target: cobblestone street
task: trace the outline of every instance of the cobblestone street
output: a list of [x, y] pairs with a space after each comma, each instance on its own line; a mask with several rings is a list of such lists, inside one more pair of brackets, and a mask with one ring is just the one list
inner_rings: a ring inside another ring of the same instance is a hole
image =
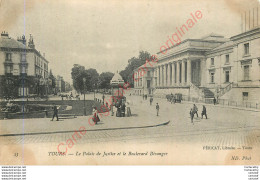
[[[161, 120], [168, 120], [170, 121], [169, 125], [154, 127], [131, 129], [103, 130], [99, 131], [87, 131], [85, 135], [77, 142], [80, 144], [91, 143], [114, 142], [126, 143], [131, 142], [142, 143], [175, 142], [181, 142], [194, 143], [198, 142], [207, 144], [232, 146], [255, 145], [259, 146], [260, 138], [260, 112], [219, 107], [215, 107], [211, 105], [207, 106], [208, 119], [201, 119], [200, 117], [201, 105], [198, 105], [199, 111], [199, 118], [195, 117], [194, 125], [190, 123], [189, 110], [192, 105], [188, 103], [176, 104], [165, 103], [165, 100], [161, 99], [155, 99], [152, 107], [149, 105], [148, 100], [144, 101], [139, 97], [135, 97], [131, 96], [131, 101], [133, 101], [133, 110], [135, 114], [143, 114], [142, 118], [135, 118], [139, 121], [146, 117], [148, 121]], [[60, 142], [64, 142], [72, 136], [75, 132], [68, 132], [66, 133], [44, 134], [17, 136], [0, 137], [1, 143], [10, 144], [24, 144], [47, 143], [56, 144]], [[160, 105], [160, 116], [155, 116], [155, 104], [157, 101]], [[124, 118], [120, 118], [120, 121], [124, 121]], [[107, 116], [108, 119], [113, 117]]]

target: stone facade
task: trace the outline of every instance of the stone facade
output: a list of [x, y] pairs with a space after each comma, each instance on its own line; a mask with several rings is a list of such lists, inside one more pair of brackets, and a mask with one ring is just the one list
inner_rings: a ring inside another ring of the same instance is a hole
[[[182, 93], [184, 97], [189, 99], [191, 98], [208, 99], [215, 97], [221, 99], [234, 99], [241, 101], [246, 101], [259, 102], [260, 78], [260, 45], [260, 28], [258, 27], [234, 36], [230, 38], [224, 38], [223, 36], [215, 34], [211, 34], [200, 39], [188, 39], [175, 46], [171, 47], [165, 51], [157, 53], [158, 58], [158, 62], [154, 67], [150, 67], [150, 71], [154, 73], [148, 78], [152, 83], [150, 88], [154, 89], [151, 93], [155, 96], [164, 96], [171, 93]], [[145, 94], [150, 94], [146, 91], [139, 91], [148, 87], [145, 83], [148, 79], [144, 76], [141, 82], [135, 82], [135, 88], [136, 92], [141, 92]]]
[[0, 94], [1, 97], [22, 97], [27, 96], [33, 94], [37, 94], [42, 95], [47, 93], [48, 89], [47, 84], [48, 86], [48, 61], [35, 48], [33, 38], [31, 35], [27, 46], [25, 36], [15, 39], [10, 38], [7, 32], [2, 32], [0, 40], [0, 64], [2, 64], [0, 67], [0, 79], [1, 83]]

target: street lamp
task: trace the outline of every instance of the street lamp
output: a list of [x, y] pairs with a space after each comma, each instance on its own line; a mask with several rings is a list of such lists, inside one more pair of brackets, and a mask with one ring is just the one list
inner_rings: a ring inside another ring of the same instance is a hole
[[96, 86], [94, 82], [94, 101], [95, 99], [95, 90]]
[[105, 96], [103, 91], [103, 97], [102, 95], [103, 102], [103, 106], [104, 104], [104, 102]]
[[84, 76], [83, 80], [83, 84], [84, 98], [84, 116], [86, 116], [86, 112], [85, 99], [85, 88], [86, 78]]

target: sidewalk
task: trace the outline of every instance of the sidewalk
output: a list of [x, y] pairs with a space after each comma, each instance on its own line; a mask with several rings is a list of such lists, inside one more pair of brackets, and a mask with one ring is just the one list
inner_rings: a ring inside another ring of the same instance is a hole
[[87, 120], [93, 116], [80, 116], [76, 118], [72, 119], [61, 119], [57, 122], [55, 118], [52, 122], [50, 118], [25, 119], [9, 119], [0, 121], [0, 136], [6, 136], [27, 135], [45, 134], [62, 133], [79, 131], [82, 126], [88, 131], [114, 130], [119, 129], [143, 128], [160, 126], [163, 125], [167, 125], [169, 122], [169, 120], [163, 120], [160, 118], [156, 118], [153, 114], [145, 115], [135, 115], [134, 113], [132, 117], [117, 117], [109, 115], [107, 116], [103, 115], [103, 117], [100, 116], [101, 121], [97, 125], [93, 125], [93, 121], [91, 119], [90, 122]]
[[[234, 109], [243, 110], [247, 111], [260, 112], [260, 109], [253, 108], [249, 108], [234, 106], [227, 106], [219, 104], [214, 105], [214, 104], [203, 103], [199, 102], [185, 101], [180, 102], [182, 103], [191, 104], [202, 105], [206, 105], [207, 107], [209, 106], [214, 107], [227, 108]], [[168, 103], [169, 103], [171, 102], [167, 102], [166, 97], [165, 99], [163, 98], [155, 98], [153, 99], [161, 102], [161, 101], [165, 102], [164, 101]], [[141, 97], [140, 98], [141, 100]]]
[[226, 106], [218, 104], [214, 105], [214, 104], [201, 103], [197, 103], [189, 101], [183, 101], [183, 103], [196, 104], [204, 105], [208, 106], [224, 108], [236, 109], [241, 110], [249, 111], [260, 112], [260, 109], [252, 108], [239, 107], [235, 106]]

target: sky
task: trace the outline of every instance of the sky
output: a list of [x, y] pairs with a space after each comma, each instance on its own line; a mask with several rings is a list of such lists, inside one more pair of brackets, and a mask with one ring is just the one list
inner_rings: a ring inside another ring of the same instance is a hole
[[130, 1], [122, 0], [72, 0], [0, 0], [0, 31], [7, 31], [12, 38], [25, 34], [28, 41], [30, 33], [33, 35], [36, 49], [44, 54], [49, 63], [49, 68], [53, 70], [54, 75], [62, 75], [66, 81], [71, 82], [71, 69], [74, 64], [79, 64], [89, 68], [95, 68], [100, 73], [109, 71], [114, 73], [124, 69], [131, 57], [138, 56], [140, 50], [144, 50], [154, 54], [159, 52], [160, 48], [167, 40], [169, 36], [176, 32], [176, 27], [180, 27], [198, 10], [202, 12], [202, 18], [182, 37], [182, 41], [188, 38], [200, 38], [211, 33], [219, 34], [228, 38], [241, 32], [241, 12], [246, 11], [259, 6], [259, 1], [255, 0], [159, 0], [134, 0]]

